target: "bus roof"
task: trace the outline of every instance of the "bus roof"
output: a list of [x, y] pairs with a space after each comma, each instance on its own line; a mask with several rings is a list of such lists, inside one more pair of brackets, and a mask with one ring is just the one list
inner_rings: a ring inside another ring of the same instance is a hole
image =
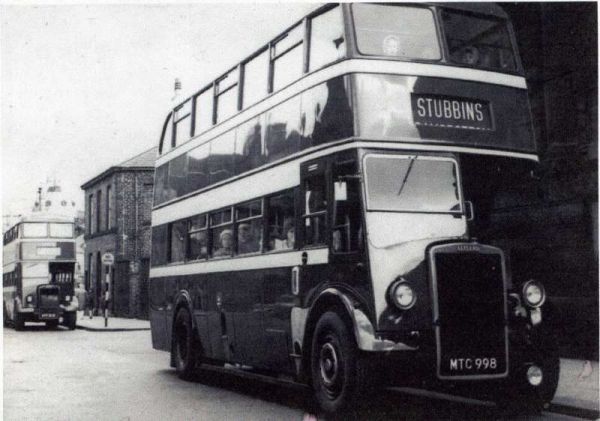
[[55, 222], [72, 223], [74, 222], [73, 218], [62, 215], [55, 214], [43, 212], [38, 212], [27, 215], [22, 216], [19, 223], [26, 222]]

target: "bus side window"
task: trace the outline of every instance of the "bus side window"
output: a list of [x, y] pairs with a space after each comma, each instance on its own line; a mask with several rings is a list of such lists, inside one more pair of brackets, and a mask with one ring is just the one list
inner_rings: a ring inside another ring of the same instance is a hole
[[295, 245], [294, 207], [294, 190], [289, 190], [278, 195], [268, 198], [266, 202], [268, 219], [268, 228], [267, 226], [268, 237], [267, 246], [268, 250], [287, 250], [294, 249]]
[[356, 161], [351, 161], [334, 166], [334, 214], [332, 230], [332, 250], [337, 253], [344, 253], [356, 251], [360, 249], [362, 242], [362, 230], [360, 204], [359, 181], [357, 174]]
[[211, 251], [211, 257], [224, 257], [233, 255], [234, 243], [232, 220], [232, 213], [231, 208], [218, 212], [212, 213], [210, 217]]
[[185, 249], [186, 231], [187, 225], [185, 221], [179, 221], [169, 225], [169, 262], [183, 262], [185, 259]]
[[189, 226], [188, 231], [188, 245], [187, 256], [188, 260], [192, 260], [205, 259], [208, 254], [208, 242], [207, 219], [206, 215], [200, 215], [194, 217], [188, 222]]
[[304, 215], [304, 243], [308, 246], [326, 243], [326, 212], [327, 208], [325, 175], [319, 175], [305, 180]]

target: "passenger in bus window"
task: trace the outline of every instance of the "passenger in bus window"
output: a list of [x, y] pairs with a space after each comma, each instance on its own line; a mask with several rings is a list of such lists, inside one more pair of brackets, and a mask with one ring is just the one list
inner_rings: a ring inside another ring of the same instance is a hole
[[292, 249], [294, 248], [295, 240], [295, 230], [293, 226], [291, 226], [286, 232], [286, 241], [285, 239], [286, 244], [285, 244], [287, 249]]
[[238, 253], [241, 254], [256, 252], [260, 250], [260, 246], [258, 241], [256, 239], [254, 233], [249, 223], [243, 223], [238, 226]]
[[231, 230], [227, 229], [223, 231], [219, 234], [220, 247], [214, 251], [213, 256], [217, 257], [222, 256], [228, 256], [232, 254], [233, 248], [233, 234]]
[[283, 238], [279, 239], [275, 239], [274, 250], [286, 250], [294, 248], [295, 240], [295, 230], [292, 219], [284, 221], [283, 228], [282, 232]]

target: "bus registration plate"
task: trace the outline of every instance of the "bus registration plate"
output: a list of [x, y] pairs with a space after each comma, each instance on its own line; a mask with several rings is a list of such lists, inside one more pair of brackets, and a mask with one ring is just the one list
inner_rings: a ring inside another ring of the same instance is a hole
[[40, 315], [40, 319], [54, 319], [58, 317], [56, 313], [41, 313]]

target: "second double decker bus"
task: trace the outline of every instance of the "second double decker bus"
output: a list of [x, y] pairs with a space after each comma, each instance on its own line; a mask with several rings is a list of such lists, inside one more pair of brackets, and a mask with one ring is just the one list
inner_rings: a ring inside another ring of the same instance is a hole
[[483, 390], [499, 403], [538, 409], [550, 401], [558, 384], [559, 362], [542, 284], [523, 269], [510, 263], [515, 254], [509, 233], [516, 228], [508, 212], [531, 185], [537, 159], [524, 75], [510, 22], [501, 8], [493, 4], [372, 4], [356, 3], [321, 7], [173, 109], [164, 125], [156, 167], [150, 283], [152, 346], [171, 353], [171, 362], [182, 378], [190, 378], [200, 364], [234, 364], [238, 369], [291, 378], [310, 385], [321, 408], [330, 413], [349, 407], [369, 386], [389, 384], [460, 390], [476, 395]]
[[16, 330], [23, 330], [26, 322], [43, 322], [50, 327], [56, 328], [60, 321], [70, 330], [75, 329], [78, 305], [77, 299], [74, 295], [74, 273], [76, 261], [73, 219], [40, 212], [27, 216], [4, 233], [3, 238], [3, 296], [4, 326], [11, 322]]

